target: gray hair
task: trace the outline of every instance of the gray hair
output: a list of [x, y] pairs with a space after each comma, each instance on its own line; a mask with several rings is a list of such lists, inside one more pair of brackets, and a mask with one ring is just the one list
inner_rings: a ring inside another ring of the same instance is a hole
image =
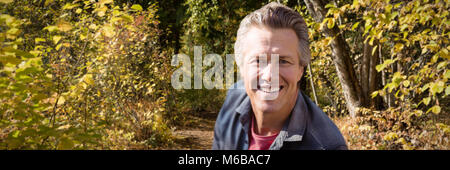
[[307, 66], [309, 63], [311, 58], [309, 46], [308, 35], [308, 29], [304, 20], [300, 14], [292, 9], [279, 3], [272, 2], [253, 12], [246, 16], [241, 22], [238, 30], [235, 44], [234, 49], [236, 54], [235, 59], [240, 67], [242, 63], [240, 57], [243, 47], [242, 43], [245, 38], [245, 34], [249, 31], [252, 26], [266, 26], [270, 28], [276, 29], [289, 28], [293, 30], [296, 34], [299, 41], [299, 57], [301, 66]]

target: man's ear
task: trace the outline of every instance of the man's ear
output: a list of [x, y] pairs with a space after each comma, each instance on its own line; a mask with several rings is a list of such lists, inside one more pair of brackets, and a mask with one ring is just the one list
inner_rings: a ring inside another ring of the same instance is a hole
[[306, 67], [302, 66], [300, 66], [300, 70], [299, 79], [300, 82], [302, 80], [305, 74], [304, 74], [306, 71]]
[[307, 81], [305, 81], [305, 74], [304, 74], [306, 71], [306, 67], [301, 66], [304, 67], [299, 69], [302, 70], [300, 74], [300, 78], [297, 84], [298, 84], [299, 89], [303, 91], [305, 91], [307, 86]]

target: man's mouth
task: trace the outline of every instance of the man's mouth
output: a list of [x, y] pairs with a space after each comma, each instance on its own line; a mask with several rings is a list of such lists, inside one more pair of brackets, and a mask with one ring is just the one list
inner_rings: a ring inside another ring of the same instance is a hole
[[267, 93], [276, 93], [280, 91], [285, 87], [281, 85], [278, 87], [272, 87], [272, 89], [270, 85], [257, 85], [257, 90]]

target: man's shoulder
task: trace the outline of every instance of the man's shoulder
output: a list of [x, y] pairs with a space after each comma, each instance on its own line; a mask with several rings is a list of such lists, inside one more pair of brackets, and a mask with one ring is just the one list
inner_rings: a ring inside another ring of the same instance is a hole
[[241, 132], [242, 127], [239, 121], [239, 117], [237, 113], [237, 109], [245, 99], [246, 99], [247, 95], [244, 88], [243, 82], [239, 81], [229, 88], [227, 94], [226, 98], [219, 113], [215, 124], [214, 133], [213, 149], [226, 149], [224, 150], [233, 149], [238, 149], [239, 143], [238, 139], [242, 139], [238, 136], [242, 135]]
[[339, 129], [329, 117], [314, 103], [307, 96], [303, 94], [303, 97], [308, 108], [309, 113], [308, 116], [308, 122], [307, 131], [320, 143], [327, 149], [334, 149], [339, 148], [344, 149], [343, 146], [346, 147], [346, 143]]

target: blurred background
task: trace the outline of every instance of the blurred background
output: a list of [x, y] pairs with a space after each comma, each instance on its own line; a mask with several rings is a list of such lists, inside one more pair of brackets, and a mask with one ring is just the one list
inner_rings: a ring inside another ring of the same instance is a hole
[[[190, 89], [175, 90], [171, 85], [171, 75], [179, 66], [171, 66], [172, 55], [183, 53], [193, 58], [193, 46], [202, 46], [202, 54], [218, 53], [225, 60], [226, 54], [234, 54], [233, 48], [239, 23], [246, 15], [271, 1], [241, 1], [215, 0], [168, 0], [162, 1], [136, 0], [0, 0], [0, 149], [211, 149], [214, 122], [226, 96], [226, 89]], [[448, 138], [450, 130], [449, 123], [449, 39], [450, 20], [448, 0], [284, 0], [278, 1], [298, 11], [308, 24], [312, 60], [302, 79], [301, 89], [311, 97], [336, 124], [343, 134], [350, 149], [450, 149]], [[203, 73], [210, 68], [204, 66]]]

